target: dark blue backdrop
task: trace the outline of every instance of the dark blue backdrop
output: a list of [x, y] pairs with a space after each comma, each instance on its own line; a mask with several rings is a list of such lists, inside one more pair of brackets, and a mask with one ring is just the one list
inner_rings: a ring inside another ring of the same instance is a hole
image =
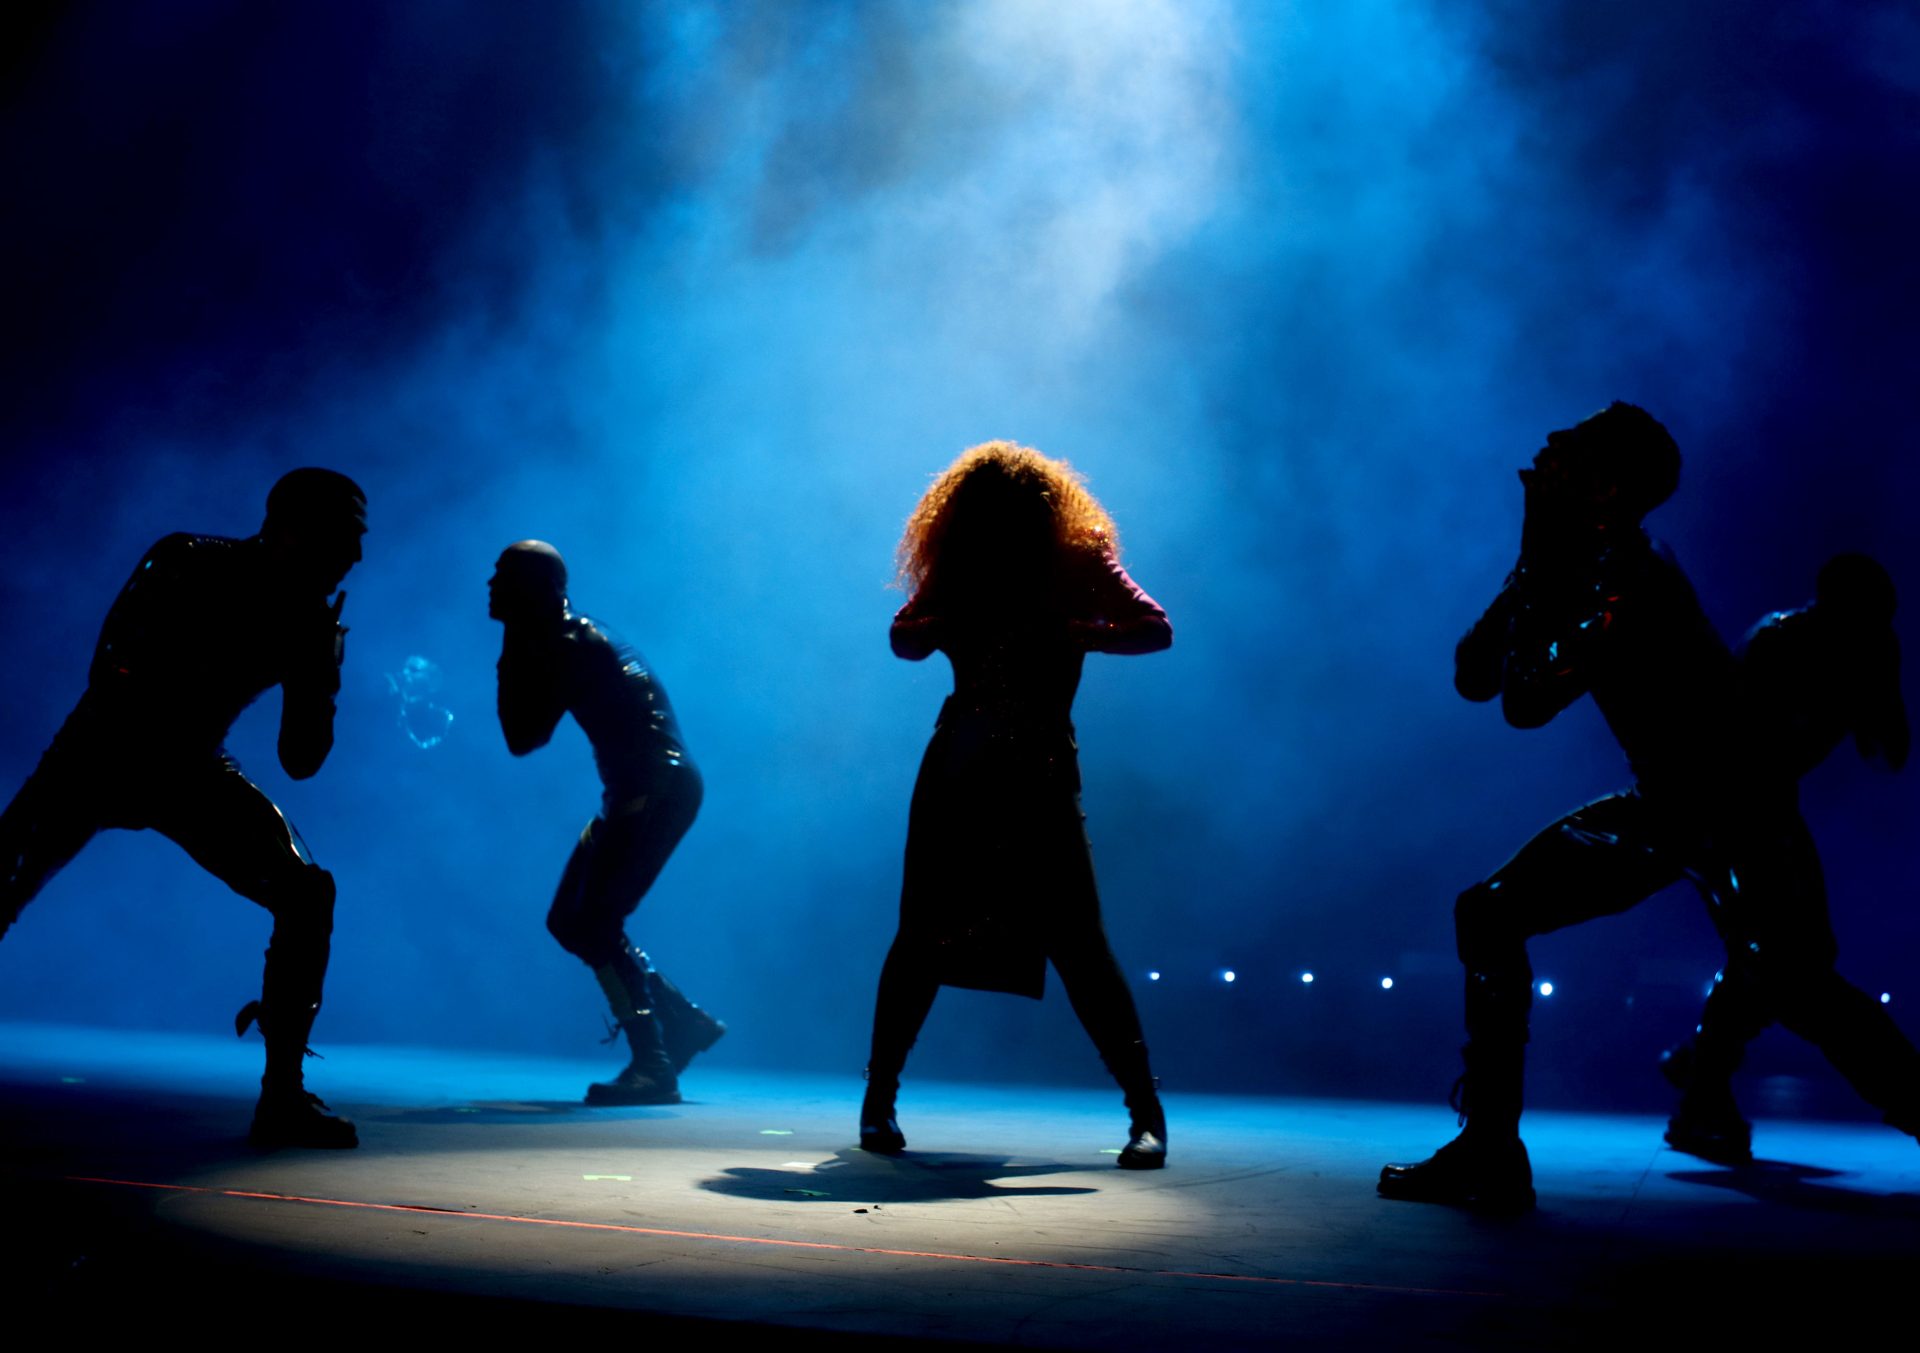
[[[599, 1029], [594, 985], [541, 932], [540, 913], [595, 791], [578, 734], [516, 764], [493, 727], [486, 571], [506, 541], [541, 535], [569, 553], [579, 603], [629, 633], [664, 674], [711, 787], [705, 813], [635, 926], [661, 963], [736, 1025], [722, 1057], [858, 1072], [874, 976], [890, 934], [910, 779], [947, 675], [886, 656], [891, 545], [925, 478], [967, 443], [1009, 435], [1073, 460], [1120, 518], [1130, 566], [1176, 620], [1169, 655], [1091, 663], [1077, 714], [1107, 914], [1171, 1085], [1439, 1094], [1453, 1073], [1452, 897], [1556, 811], [1620, 783], [1624, 768], [1590, 707], [1527, 735], [1451, 695], [1449, 653], [1514, 553], [1519, 466], [1546, 430], [1625, 397], [1666, 418], [1688, 457], [1682, 493], [1656, 516], [1727, 633], [1802, 596], [1828, 553], [1869, 549], [1920, 596], [1914, 533], [1920, 20], [1907, 4], [1551, 4], [1466, 0], [1309, 4], [280, 4], [14, 6], [10, 9], [0, 143], [8, 288], [0, 403], [6, 548], [0, 782], [18, 784], [79, 691], [100, 617], [139, 552], [165, 531], [250, 532], [268, 483], [302, 462], [343, 468], [371, 490], [373, 530], [346, 609], [353, 630], [334, 759], [315, 781], [288, 785], [270, 756], [275, 697], [242, 719], [232, 745], [341, 881], [335, 965], [319, 1037], [579, 1052]], [[254, 986], [266, 921], [150, 836], [104, 838], [51, 885], [0, 949], [0, 1016], [216, 1030]], [[1715, 945], [1693, 899], [1673, 893], [1630, 917], [1544, 941], [1536, 1084], [1546, 1098], [1657, 1099], [1646, 1058], [1688, 1022]], [[1878, 777], [1842, 756], [1807, 785], [1851, 974], [1914, 1004], [1916, 776]], [[916, 1066], [954, 1074], [1097, 1076], [1065, 1005], [947, 995]], [[431, 750], [408, 740], [387, 678], [415, 655], [440, 665], [452, 730]], [[1762, 1071], [1809, 1064], [1781, 1035], [1761, 1048]]]

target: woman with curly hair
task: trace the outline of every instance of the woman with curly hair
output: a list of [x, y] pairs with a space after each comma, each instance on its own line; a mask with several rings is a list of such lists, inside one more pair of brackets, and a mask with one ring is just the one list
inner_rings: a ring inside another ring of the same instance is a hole
[[994, 441], [967, 450], [935, 480], [909, 519], [899, 549], [899, 579], [911, 596], [891, 624], [893, 652], [915, 662], [943, 650], [951, 661], [955, 681], [921, 765], [911, 805], [899, 931], [881, 973], [859, 1138], [863, 1149], [892, 1155], [906, 1146], [894, 1115], [899, 1074], [942, 984], [1040, 997], [1050, 959], [1083, 1026], [1124, 1093], [1131, 1120], [1121, 1168], [1158, 1169], [1166, 1160], [1166, 1126], [1135, 1005], [1105, 936], [1083, 815], [1071, 709], [1086, 652], [1141, 654], [1168, 648], [1173, 635], [1167, 616], [1120, 568], [1112, 520], [1070, 466], [1012, 442]]

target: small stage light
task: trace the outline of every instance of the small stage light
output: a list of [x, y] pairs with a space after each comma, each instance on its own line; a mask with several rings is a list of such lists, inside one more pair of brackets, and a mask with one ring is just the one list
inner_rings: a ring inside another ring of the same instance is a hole
[[1383, 977], [1380, 984], [1383, 990], [1389, 990], [1393, 988], [1394, 984], [1393, 978], [1389, 977]]
[[1148, 973], [1148, 977], [1150, 981], [1158, 981], [1161, 977], [1161, 973], [1157, 970], [1153, 970]]
[[1887, 991], [1880, 994], [1880, 1002], [1883, 1004], [1889, 1004], [1891, 1000], [1891, 995]]
[[1315, 980], [1312, 971], [1302, 972], [1300, 979], [1303, 984], [1310, 984]]
[[1224, 970], [1221, 975], [1221, 981], [1228, 983], [1233, 983], [1236, 979], [1236, 973], [1232, 970]]
[[1550, 997], [1554, 992], [1554, 984], [1549, 981], [1543, 981], [1539, 983], [1538, 990], [1539, 995], [1543, 997]]

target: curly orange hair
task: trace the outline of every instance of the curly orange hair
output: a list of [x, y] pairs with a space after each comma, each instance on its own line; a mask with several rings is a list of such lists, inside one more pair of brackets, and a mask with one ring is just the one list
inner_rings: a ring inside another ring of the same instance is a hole
[[1030, 489], [1050, 506], [1056, 547], [1061, 551], [1118, 552], [1117, 530], [1111, 516], [1085, 486], [1084, 477], [1063, 460], [1051, 458], [1030, 447], [1006, 440], [994, 440], [968, 448], [935, 478], [910, 515], [897, 550], [897, 584], [914, 593], [932, 576], [953, 519], [955, 503], [963, 483], [982, 470], [997, 474], [1011, 484]]

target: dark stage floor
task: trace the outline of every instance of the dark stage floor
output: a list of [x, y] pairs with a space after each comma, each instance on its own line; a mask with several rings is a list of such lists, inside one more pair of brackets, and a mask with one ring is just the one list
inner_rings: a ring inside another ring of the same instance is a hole
[[311, 1067], [314, 1086], [361, 1124], [359, 1152], [254, 1154], [243, 1144], [257, 1044], [0, 1025], [0, 1067], [16, 1299], [76, 1331], [105, 1323], [251, 1343], [250, 1330], [336, 1339], [418, 1333], [723, 1332], [722, 1321], [790, 1348], [913, 1339], [1070, 1348], [1350, 1345], [1579, 1346], [1725, 1327], [1769, 1335], [1810, 1316], [1829, 1321], [1831, 1342], [1878, 1340], [1877, 1321], [1911, 1312], [1909, 1277], [1920, 1254], [1920, 1148], [1874, 1126], [1763, 1121], [1755, 1142], [1764, 1164], [1730, 1172], [1664, 1150], [1657, 1119], [1542, 1113], [1528, 1119], [1542, 1210], [1506, 1223], [1374, 1197], [1379, 1163], [1425, 1153], [1453, 1130], [1443, 1107], [1172, 1095], [1173, 1167], [1135, 1176], [1111, 1168], [1124, 1120], [1114, 1093], [911, 1084], [901, 1106], [914, 1151], [890, 1161], [848, 1149], [859, 1081], [697, 1069], [687, 1080], [690, 1103], [669, 1109], [586, 1110], [575, 1097], [602, 1065], [383, 1048], [337, 1048]]

